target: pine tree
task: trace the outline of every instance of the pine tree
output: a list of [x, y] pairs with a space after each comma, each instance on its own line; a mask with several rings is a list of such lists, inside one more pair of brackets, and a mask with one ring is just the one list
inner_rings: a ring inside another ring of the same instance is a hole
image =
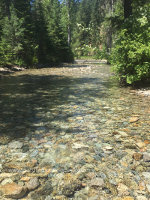
[[77, 0], [63, 0], [61, 4], [61, 24], [64, 32], [67, 33], [68, 46], [70, 46], [72, 42], [72, 38], [75, 30], [76, 28], [76, 24], [77, 20], [76, 17], [78, 9], [79, 1]]
[[47, 63], [64, 61], [72, 59], [70, 48], [67, 46], [66, 32], [64, 34], [63, 29], [61, 23], [60, 16], [61, 18], [61, 11], [60, 2], [57, 0], [46, 0], [44, 1], [36, 0], [33, 7], [34, 11], [34, 22], [36, 43], [38, 44], [38, 59], [40, 63]]
[[24, 34], [23, 46], [24, 50], [22, 55], [24, 62], [28, 65], [32, 65], [35, 61], [36, 54], [36, 46], [34, 38], [33, 27], [32, 15], [31, 8], [31, 1], [29, 0], [13, 0], [13, 4], [17, 11], [17, 17], [20, 18], [25, 19], [23, 20]]
[[0, 45], [0, 53], [2, 58], [1, 61], [2, 63], [6, 63], [22, 64], [23, 62], [22, 58], [23, 46], [24, 31], [23, 24], [23, 19], [20, 19], [17, 17], [16, 10], [13, 5], [11, 5], [10, 10], [10, 16], [5, 17], [2, 21], [2, 33]]
[[103, 4], [104, 2], [100, 0], [94, 0], [92, 9], [91, 18], [91, 26], [92, 30], [91, 35], [92, 45], [93, 47], [97, 47], [98, 48], [101, 42], [100, 31], [101, 25], [104, 20], [104, 8]]

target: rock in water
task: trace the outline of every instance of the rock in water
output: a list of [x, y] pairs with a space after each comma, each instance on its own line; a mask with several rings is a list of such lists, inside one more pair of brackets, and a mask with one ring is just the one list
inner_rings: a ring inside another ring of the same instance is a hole
[[139, 119], [138, 117], [131, 117], [129, 121], [131, 123], [137, 122]]
[[52, 184], [50, 180], [47, 180], [43, 186], [38, 189], [37, 194], [40, 195], [50, 195], [52, 193], [53, 189]]
[[99, 187], [105, 186], [104, 185], [104, 180], [101, 178], [95, 178], [91, 180], [91, 186], [96, 187], [94, 186]]
[[150, 162], [150, 153], [144, 153], [143, 156], [143, 161], [146, 162]]
[[62, 189], [62, 194], [68, 197], [72, 197], [76, 191], [78, 191], [81, 187], [82, 189], [82, 184], [79, 182], [74, 182], [76, 181], [73, 182], [69, 184], [65, 184]]
[[134, 153], [133, 156], [133, 158], [137, 161], [141, 160], [143, 156], [142, 154], [138, 153]]
[[117, 188], [118, 192], [120, 196], [129, 195], [129, 191], [128, 190], [129, 188], [125, 185], [121, 183], [120, 182]]
[[39, 182], [37, 177], [31, 179], [30, 180], [26, 185], [29, 191], [36, 189], [39, 185]]
[[3, 185], [5, 186], [0, 186], [0, 191], [3, 193], [1, 194], [5, 196], [3, 197], [15, 199], [21, 198], [26, 194], [27, 188], [25, 187], [20, 186], [13, 182], [14, 183], [10, 183]]
[[23, 147], [23, 143], [18, 141], [12, 141], [14, 142], [10, 142], [8, 146], [10, 149], [19, 149]]

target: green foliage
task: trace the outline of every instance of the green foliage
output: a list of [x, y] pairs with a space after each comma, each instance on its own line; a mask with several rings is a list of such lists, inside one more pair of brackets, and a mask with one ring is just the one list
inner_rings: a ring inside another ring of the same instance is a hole
[[73, 51], [75, 55], [75, 56], [79, 57], [81, 56], [85, 56], [93, 54], [94, 49], [92, 47], [90, 43], [90, 39], [91, 29], [90, 27], [85, 27], [84, 25], [80, 24], [77, 23], [75, 36], [74, 37], [73, 45], [72, 48], [73, 46]]
[[[0, 54], [1, 58], [0, 63], [2, 65], [9, 63], [9, 64], [26, 65], [30, 64], [29, 65], [33, 64], [36, 59], [35, 58], [36, 46], [33, 42], [32, 35], [33, 36], [31, 29], [31, 22], [30, 24], [28, 20], [27, 22], [27, 10], [22, 5], [22, 11], [21, 13], [21, 9], [18, 5], [18, 1], [14, 1], [14, 4], [9, 5], [7, 12], [6, 13], [4, 8], [7, 6], [2, 6], [1, 9], [3, 8], [3, 15], [1, 18], [0, 25], [1, 29], [0, 46]], [[17, 10], [16, 7], [20, 9], [20, 10]], [[23, 17], [25, 13], [26, 13], [25, 17]]]
[[73, 59], [72, 53], [67, 43], [67, 29], [66, 31], [63, 23], [62, 25], [61, 14], [61, 9], [62, 9], [60, 4], [58, 0], [48, 0], [42, 1], [36, 0], [33, 7], [34, 21], [34, 27], [35, 39], [37, 46], [38, 44], [37, 54], [38, 62], [41, 63], [55, 63], [67, 61], [72, 61]]
[[149, 1], [145, 0], [144, 2], [139, 0], [136, 1], [134, 0], [132, 5], [133, 11], [132, 16], [126, 19], [125, 20], [123, 24], [121, 29], [118, 32], [115, 37], [117, 38], [114, 43], [114, 48], [112, 49], [111, 62], [113, 64], [113, 68], [120, 81], [121, 82], [125, 84], [136, 84], [137, 82], [149, 80], [150, 76], [150, 22], [150, 15], [149, 17], [150, 9], [150, 5]]
[[76, 15], [76, 21], [75, 19], [76, 24], [74, 26], [75, 28], [73, 32], [72, 46], [74, 54], [79, 57], [82, 56], [93, 55], [95, 47], [97, 47], [99, 44], [100, 38], [99, 31], [100, 33], [99, 27], [100, 15], [100, 11], [98, 8], [100, 0], [94, 0], [94, 2], [93, 2], [90, 0], [82, 0], [79, 5], [78, 8]]
[[97, 59], [103, 59], [107, 60], [108, 63], [110, 63], [110, 58], [111, 60], [110, 55], [109, 51], [108, 53], [106, 47], [104, 46], [102, 50], [98, 49], [99, 48], [95, 48], [94, 54], [94, 58]]
[[[10, 1], [0, 0], [0, 64], [4, 64], [9, 63], [23, 65], [32, 65], [36, 63], [53, 63], [73, 61], [73, 52], [76, 57], [87, 56], [91, 56], [97, 59], [106, 59], [114, 65], [114, 70], [121, 81], [122, 80], [127, 83], [132, 84], [138, 81], [147, 79], [150, 75], [150, 26], [150, 5], [149, 0], [132, 0], [132, 7], [131, 5], [131, 1], [126, 1], [127, 5], [123, 4], [123, 0], [67, 0], [31, 0], [8, 0]], [[132, 9], [128, 12], [128, 3]]]
[[13, 6], [12, 6], [10, 10], [11, 11], [11, 15], [9, 20], [7, 16], [3, 19], [2, 28], [2, 32], [0, 44], [0, 50], [1, 60], [1, 64], [6, 63], [23, 64], [23, 61], [21, 57], [23, 49], [23, 48], [24, 28], [22, 27], [23, 23], [23, 19], [19, 19], [16, 14], [16, 12]]
[[75, 56], [79, 58], [79, 57], [84, 56], [93, 56], [94, 54], [94, 52], [96, 48], [93, 48], [89, 45], [88, 45], [82, 44], [84, 45], [77, 47], [79, 48], [75, 48], [74, 52]]
[[[31, 66], [37, 63], [53, 63], [67, 61], [73, 61], [73, 55], [71, 50], [67, 42], [67, 31], [65, 25], [66, 22], [60, 19], [62, 18], [61, 11], [64, 7], [61, 4], [59, 0], [35, 0], [31, 2], [30, 0], [10, 0], [8, 1], [0, 0], [0, 58], [1, 56], [0, 63], [1, 65], [10, 64], [24, 65]], [[74, 2], [74, 0], [71, 1]]]
[[[150, 28], [149, 28], [145, 26], [145, 30], [144, 32], [136, 33], [131, 33], [126, 29], [121, 30], [118, 36], [118, 38], [115, 44], [115, 48], [113, 48], [112, 53], [112, 62], [114, 71], [116, 72], [120, 81], [125, 83], [132, 84], [137, 82], [138, 81], [142, 81], [148, 79], [150, 76], [150, 36], [148, 32], [150, 31]], [[143, 20], [142, 18], [140, 19], [139, 17], [138, 21], [142, 22], [142, 25], [139, 27], [143, 26]], [[144, 19], [144, 23], [146, 26], [146, 23]]]

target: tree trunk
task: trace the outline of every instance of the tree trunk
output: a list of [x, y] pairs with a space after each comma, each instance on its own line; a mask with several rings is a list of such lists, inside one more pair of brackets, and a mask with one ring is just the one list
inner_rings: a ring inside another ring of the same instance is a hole
[[111, 3], [110, 7], [111, 11], [111, 15], [113, 15], [114, 11], [114, 0], [111, 0], [110, 5]]
[[[106, 39], [106, 49], [107, 53], [111, 54], [109, 53], [111, 53], [112, 43], [112, 33], [113, 35], [112, 28], [112, 22], [111, 25], [110, 24], [107, 30]], [[114, 10], [114, 0], [110, 0], [109, 9], [110, 15], [113, 16]]]
[[70, 20], [70, 0], [68, 0], [67, 5], [68, 3], [68, 46], [70, 46], [71, 40], [71, 33]]
[[130, 17], [132, 14], [132, 0], [124, 0], [124, 17], [125, 19]]
[[6, 17], [7, 15], [10, 20], [10, 4], [11, 4], [10, 0], [6, 0], [5, 3], [5, 7]]

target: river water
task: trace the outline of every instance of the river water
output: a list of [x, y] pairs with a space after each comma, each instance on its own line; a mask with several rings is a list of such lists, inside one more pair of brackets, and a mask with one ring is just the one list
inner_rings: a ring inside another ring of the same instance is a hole
[[[78, 131], [86, 132], [86, 128], [91, 132], [97, 131], [97, 129], [118, 129], [129, 128], [133, 133], [135, 129], [137, 132], [143, 134], [143, 128], [146, 135], [149, 130], [149, 106], [148, 99], [135, 95], [135, 93], [126, 88], [120, 88], [114, 80], [110, 80], [110, 67], [106, 65], [90, 66], [92, 65], [75, 65], [66, 67], [54, 69], [28, 70], [14, 74], [4, 79], [0, 80], [0, 96], [1, 94], [0, 103], [1, 112], [0, 123], [0, 132], [9, 136], [16, 137], [21, 137], [27, 134], [36, 134], [36, 131], [47, 132], [51, 130], [55, 132], [68, 131], [79, 129]], [[140, 120], [136, 126], [132, 126], [129, 122], [129, 118], [133, 116], [141, 117]], [[83, 119], [78, 120], [79, 117]]]
[[[64, 186], [66, 173], [70, 175], [70, 179], [74, 181], [79, 178], [77, 177], [77, 171], [84, 166], [87, 166], [88, 176], [81, 178], [83, 189], [76, 185], [69, 189], [64, 188], [60, 183], [59, 190], [57, 187], [60, 180], [56, 181], [58, 177], [54, 180], [51, 175], [53, 192], [44, 194], [40, 193], [42, 199], [51, 199], [55, 197], [57, 199], [102, 199], [112, 199], [117, 196], [120, 197], [129, 196], [134, 199], [138, 198], [141, 178], [137, 178], [134, 176], [142, 176], [140, 173], [146, 172], [150, 174], [150, 166], [141, 164], [144, 162], [142, 157], [144, 153], [150, 153], [150, 115], [149, 98], [137, 95], [134, 90], [127, 88], [120, 88], [113, 76], [109, 66], [105, 64], [80, 64], [66, 65], [56, 68], [33, 69], [20, 72], [5, 77], [0, 80], [0, 106], [1, 110], [0, 117], [0, 140], [1, 148], [8, 156], [7, 161], [11, 161], [14, 151], [7, 152], [5, 148], [9, 148], [9, 144], [15, 141], [20, 141], [23, 145], [22, 149], [16, 148], [16, 150], [27, 155], [25, 162], [30, 162], [33, 157], [38, 161], [35, 167], [37, 171], [44, 167], [48, 166], [55, 175], [61, 174]], [[135, 183], [134, 187], [124, 183], [126, 187], [125, 194], [118, 189], [119, 184], [123, 182], [123, 169], [127, 174], [132, 173], [131, 164], [135, 163], [135, 168], [132, 179]], [[150, 184], [150, 179], [149, 182], [144, 182], [145, 188], [140, 195], [144, 196], [146, 200], [149, 196], [146, 186]], [[119, 168], [117, 165], [124, 156], [129, 156], [133, 162], [128, 162], [129, 158], [121, 163]], [[109, 178], [105, 181], [105, 176], [100, 175], [101, 168], [106, 171]], [[135, 152], [142, 155], [139, 160], [134, 159]], [[101, 188], [102, 177], [106, 185]], [[142, 166], [141, 171], [136, 170], [136, 166]], [[92, 169], [86, 165], [95, 163]], [[1, 164], [5, 165], [7, 159], [4, 159]], [[95, 184], [90, 182], [90, 179], [95, 179]], [[29, 192], [28, 197], [35, 199]], [[108, 174], [111, 174], [110, 178]], [[19, 163], [14, 164], [19, 165]]]

